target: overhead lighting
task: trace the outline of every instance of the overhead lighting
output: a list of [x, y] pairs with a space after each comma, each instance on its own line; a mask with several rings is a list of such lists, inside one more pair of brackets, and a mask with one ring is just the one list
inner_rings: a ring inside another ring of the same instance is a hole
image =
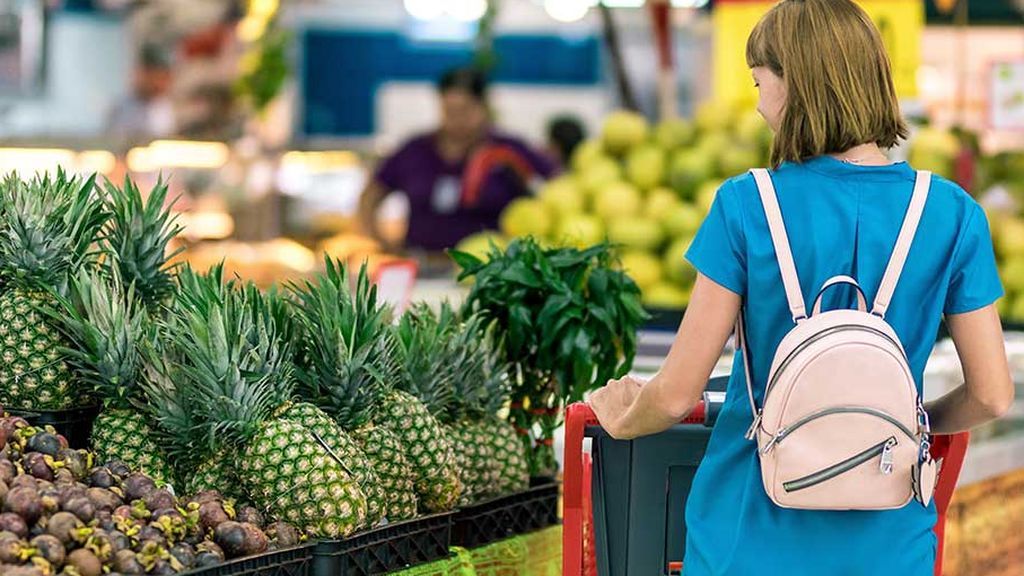
[[230, 151], [224, 143], [218, 142], [198, 142], [186, 141], [158, 140], [145, 147], [132, 148], [127, 155], [127, 164], [130, 171], [135, 172], [154, 172], [166, 167], [173, 167], [203, 169], [215, 169], [220, 168], [226, 164], [229, 158]]
[[0, 153], [0, 175], [9, 172], [19, 172], [23, 177], [42, 172], [51, 172], [60, 167], [67, 169], [73, 168], [75, 156], [74, 151], [63, 149], [26, 148], [1, 148]]
[[593, 0], [544, 0], [544, 7], [549, 16], [560, 22], [571, 23], [579, 20], [585, 17], [590, 8], [593, 4]]
[[636, 8], [641, 7], [645, 4], [645, 0], [601, 0], [601, 3], [607, 7], [612, 8]]
[[709, 0], [672, 0], [671, 3], [673, 7], [688, 8], [701, 8], [705, 6], [709, 3]]
[[465, 22], [472, 22], [478, 20], [483, 17], [487, 10], [487, 0], [447, 0], [446, 5], [446, 12], [456, 19]]
[[421, 20], [431, 20], [439, 17], [443, 15], [445, 11], [445, 4], [444, 0], [404, 0], [404, 6], [407, 12], [414, 18]]
[[87, 173], [95, 173], [107, 175], [113, 172], [116, 167], [116, 158], [114, 154], [108, 151], [102, 150], [92, 150], [90, 151], [84, 151], [78, 154], [77, 163], [77, 168], [80, 172]]

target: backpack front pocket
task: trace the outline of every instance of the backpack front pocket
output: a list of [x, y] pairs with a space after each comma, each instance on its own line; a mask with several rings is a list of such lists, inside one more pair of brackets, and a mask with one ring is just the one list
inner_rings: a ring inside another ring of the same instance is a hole
[[788, 492], [794, 492], [812, 487], [830, 480], [866, 463], [878, 458], [880, 471], [884, 474], [891, 474], [893, 470], [892, 450], [899, 443], [895, 436], [891, 436], [886, 440], [858, 454], [826, 468], [800, 478], [783, 483], [784, 489]]

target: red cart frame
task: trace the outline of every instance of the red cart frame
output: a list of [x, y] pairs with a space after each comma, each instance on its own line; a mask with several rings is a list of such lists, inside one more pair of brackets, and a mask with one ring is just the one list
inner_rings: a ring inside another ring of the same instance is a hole
[[[599, 426], [597, 419], [588, 405], [578, 402], [567, 408], [565, 440], [563, 557], [563, 576], [587, 576], [584, 571], [584, 527], [591, 520], [590, 482], [591, 478], [583, 450], [585, 430], [586, 426]], [[946, 516], [964, 460], [969, 440], [969, 431], [952, 435], [937, 435], [932, 438], [931, 451], [933, 458], [942, 463], [934, 497], [938, 514], [934, 529], [938, 543], [935, 570], [935, 576], [941, 576], [943, 559]], [[682, 423], [688, 424], [704, 424], [705, 406], [701, 402]], [[589, 568], [594, 565], [591, 557], [587, 563]], [[672, 565], [671, 570], [681, 569], [680, 565]]]

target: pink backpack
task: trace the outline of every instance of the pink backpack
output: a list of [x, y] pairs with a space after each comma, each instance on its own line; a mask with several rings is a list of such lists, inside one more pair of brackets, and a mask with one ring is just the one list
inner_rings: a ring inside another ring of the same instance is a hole
[[[904, 507], [913, 497], [926, 506], [930, 500], [936, 477], [936, 467], [929, 455], [929, 425], [903, 345], [884, 318], [916, 232], [930, 187], [931, 173], [919, 171], [910, 203], [870, 313], [863, 292], [854, 278], [836, 275], [823, 284], [808, 316], [778, 201], [768, 170], [753, 170], [768, 222], [794, 326], [776, 349], [766, 386], [763, 406], [759, 410], [753, 393], [749, 351], [744, 334], [742, 313], [737, 326], [737, 341], [742, 350], [748, 393], [754, 421], [746, 437], [757, 441], [764, 487], [771, 501], [784, 508], [836, 510], [877, 510]], [[820, 311], [823, 291], [840, 283], [857, 288], [857, 310]]]

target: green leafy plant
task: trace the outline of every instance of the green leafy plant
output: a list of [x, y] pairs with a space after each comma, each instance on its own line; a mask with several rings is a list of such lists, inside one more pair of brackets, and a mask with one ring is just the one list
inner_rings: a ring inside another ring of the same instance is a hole
[[516, 239], [504, 251], [492, 245], [487, 261], [463, 252], [453, 251], [450, 256], [462, 270], [460, 280], [473, 279], [473, 286], [465, 304], [466, 312], [475, 312], [496, 324], [513, 385], [511, 417], [516, 426], [527, 433], [524, 440], [531, 449], [531, 472], [535, 475], [553, 474], [556, 467], [551, 440], [555, 429], [560, 425], [565, 404], [582, 399], [585, 393], [604, 385], [609, 379], [620, 377], [630, 369], [636, 352], [637, 330], [647, 316], [641, 305], [639, 288], [626, 274], [616, 268], [612, 248], [604, 243], [582, 251], [572, 248], [544, 248], [531, 238]]

